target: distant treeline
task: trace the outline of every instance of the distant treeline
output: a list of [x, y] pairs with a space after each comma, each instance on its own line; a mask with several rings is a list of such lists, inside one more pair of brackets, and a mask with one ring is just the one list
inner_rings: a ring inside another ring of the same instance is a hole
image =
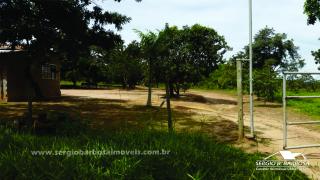
[[[213, 29], [196, 24], [190, 27], [186, 26], [180, 29], [178, 27], [166, 25], [163, 30], [156, 32], [149, 32], [145, 33], [136, 31], [140, 37], [140, 41], [134, 41], [127, 45], [120, 43], [111, 50], [107, 50], [92, 46], [90, 56], [81, 57], [79, 61], [63, 61], [62, 78], [73, 82], [74, 83], [81, 81], [91, 84], [97, 84], [101, 82], [109, 84], [121, 84], [123, 88], [135, 88], [136, 85], [143, 85], [152, 87], [159, 86], [159, 84], [167, 84], [169, 88], [171, 96], [179, 96], [181, 90], [186, 90], [193, 86], [200, 86], [205, 88], [232, 89], [236, 88], [236, 59], [247, 59], [249, 53], [248, 45], [244, 49], [228, 59], [224, 59], [224, 54], [230, 49], [223, 36], [220, 35]], [[282, 83], [282, 71], [297, 71], [302, 68], [305, 64], [298, 52], [298, 48], [292, 39], [288, 39], [286, 34], [282, 33], [276, 33], [274, 29], [265, 27], [254, 36], [253, 49], [254, 89], [255, 94], [264, 99], [270, 101], [275, 100], [275, 94], [281, 91]], [[316, 91], [319, 87], [319, 82], [311, 76], [293, 76], [288, 78], [288, 88], [295, 91], [299, 89], [304, 89], [308, 91]], [[244, 61], [243, 68], [244, 79], [243, 84], [245, 90], [248, 89], [248, 63]]]

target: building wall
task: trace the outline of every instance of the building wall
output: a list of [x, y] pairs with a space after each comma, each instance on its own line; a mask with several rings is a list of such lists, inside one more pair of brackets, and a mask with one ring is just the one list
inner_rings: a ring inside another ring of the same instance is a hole
[[61, 96], [60, 85], [60, 71], [61, 67], [57, 60], [50, 60], [45, 63], [56, 65], [55, 66], [57, 67], [57, 71], [58, 71], [56, 75], [56, 79], [43, 79], [42, 76], [42, 65], [44, 64], [37, 64], [34, 66], [33, 73], [33, 79], [37, 82], [44, 97], [49, 99], [52, 98], [59, 97]]
[[[26, 54], [22, 52], [17, 52], [15, 53], [10, 53], [0, 54], [0, 61], [2, 61], [6, 64], [7, 68], [7, 78], [8, 84], [7, 82], [8, 101], [27, 101], [30, 96], [36, 99], [49, 99], [59, 97], [61, 96], [60, 87], [60, 73], [57, 73], [57, 79], [55, 80], [42, 79], [41, 72], [41, 65], [43, 64], [38, 62], [40, 61], [32, 60], [31, 71], [31, 76], [36, 85], [41, 93], [42, 97], [37, 96], [35, 89], [31, 84], [30, 78], [30, 74], [28, 74], [29, 66], [30, 63], [28, 62]], [[50, 60], [45, 60], [51, 63], [57, 65], [59, 71], [60, 67], [58, 61]]]
[[23, 55], [20, 53], [12, 53], [8, 54], [5, 54], [4, 60], [6, 61], [7, 65], [7, 77], [8, 85], [7, 83], [8, 91], [8, 101], [20, 101], [27, 100], [29, 94], [31, 89], [28, 88], [28, 81], [26, 71], [27, 66], [27, 62], [23, 59]]

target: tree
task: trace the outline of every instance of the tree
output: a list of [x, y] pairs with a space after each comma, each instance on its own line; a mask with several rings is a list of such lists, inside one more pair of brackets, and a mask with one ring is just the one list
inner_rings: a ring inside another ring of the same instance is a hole
[[[113, 25], [120, 30], [122, 25], [131, 19], [116, 13], [104, 11], [99, 7], [93, 4], [92, 0], [66, 0], [62, 1], [42, 0], [2, 0], [0, 3], [0, 44], [4, 44], [9, 46], [14, 50], [18, 45], [23, 47], [29, 55], [27, 61], [29, 66], [26, 71], [26, 75], [33, 90], [38, 97], [42, 96], [39, 86], [32, 76], [31, 69], [32, 64], [39, 64], [45, 62], [52, 53], [58, 54], [66, 59], [74, 62], [80, 59], [81, 56], [90, 54], [90, 46], [94, 45], [108, 49], [112, 48], [116, 42], [120, 42], [121, 38], [112, 31], [105, 28], [105, 25]], [[29, 109], [32, 107], [32, 98], [33, 94], [30, 90]], [[115, 0], [119, 2], [122, 0]]]
[[173, 62], [178, 56], [174, 50], [178, 44], [177, 43], [177, 38], [178, 31], [177, 27], [171, 27], [171, 29], [167, 23], [164, 29], [165, 30], [160, 31], [157, 40], [159, 61], [161, 62], [163, 68], [161, 69], [161, 73], [163, 73], [162, 79], [165, 83], [166, 96], [165, 94], [166, 102], [168, 128], [169, 132], [173, 132], [173, 124], [171, 106], [171, 100], [170, 100], [172, 93], [171, 95], [170, 88], [170, 83], [172, 83], [173, 73]]
[[198, 83], [204, 77], [208, 77], [210, 73], [217, 69], [218, 65], [223, 62], [223, 56], [229, 48], [226, 43], [223, 36], [218, 35], [216, 31], [210, 28], [203, 26], [197, 24], [191, 27], [185, 26], [181, 29], [175, 26], [170, 26], [166, 24], [165, 28], [157, 33], [152, 32], [144, 33], [137, 31], [141, 39], [140, 43], [142, 51], [143, 62], [147, 63], [148, 69], [148, 83], [149, 89], [147, 105], [151, 106], [151, 94], [152, 80], [165, 83], [166, 87], [166, 97], [168, 116], [168, 127], [171, 132], [173, 128], [171, 114], [170, 97], [174, 96], [179, 97], [181, 88], [187, 88], [191, 83], [194, 84]]
[[141, 39], [141, 41], [140, 42], [143, 60], [147, 62], [148, 72], [147, 71], [148, 83], [148, 91], [147, 106], [150, 107], [152, 106], [152, 77], [154, 70], [154, 63], [158, 56], [158, 44], [157, 40], [158, 36], [156, 33], [150, 32], [144, 33], [140, 31], [136, 30], [136, 34], [137, 32]]
[[[273, 28], [265, 27], [256, 34], [254, 38], [253, 49], [253, 64], [254, 68], [262, 69], [266, 64], [270, 65], [274, 70], [296, 70], [304, 66], [304, 61], [298, 53], [298, 47], [294, 45], [294, 41], [291, 39], [287, 39], [287, 35], [284, 33], [276, 33]], [[246, 53], [248, 56], [249, 52], [248, 47], [246, 47]]]
[[[318, 21], [320, 21], [320, 1], [318, 0], [306, 0], [304, 6], [304, 13], [308, 16], [308, 20], [307, 21], [309, 25], [313, 25]], [[312, 51], [312, 54], [315, 58], [315, 62], [316, 64], [320, 64], [320, 49], [316, 51]], [[317, 68], [320, 70], [320, 67]]]
[[320, 4], [319, 0], [306, 0], [304, 6], [304, 12], [308, 17], [308, 24], [314, 24], [318, 21], [320, 21]]
[[[256, 34], [254, 38], [253, 47], [253, 66], [255, 70], [254, 75], [254, 88], [255, 92], [258, 96], [266, 99], [267, 100], [274, 100], [278, 87], [278, 82], [277, 78], [282, 71], [296, 71], [301, 68], [305, 65], [304, 61], [301, 57], [298, 52], [299, 48], [295, 45], [293, 39], [288, 39], [286, 34], [282, 33], [276, 33], [273, 28], [265, 27]], [[230, 60], [235, 62], [235, 59], [244, 59], [249, 56], [249, 49], [247, 45], [244, 49], [244, 52], [239, 53]], [[244, 77], [245, 88], [248, 89], [249, 88], [248, 83], [249, 78], [246, 74]], [[248, 68], [248, 63], [244, 63], [244, 73], [247, 74], [246, 72]]]
[[[51, 53], [58, 53], [67, 60], [75, 62], [82, 56], [86, 56], [90, 55], [90, 47], [93, 45], [109, 49], [113, 47], [117, 42], [121, 42], [121, 38], [112, 31], [105, 28], [108, 24], [114, 25], [117, 29], [121, 29], [122, 25], [131, 19], [116, 13], [104, 11], [98, 6], [93, 4], [91, 0], [71, 0], [63, 1], [41, 0], [5, 0], [0, 3], [0, 43], [9, 45], [13, 49], [18, 45], [23, 46], [30, 56], [30, 61], [45, 61], [47, 56]], [[31, 77], [31, 81], [34, 86], [37, 86]], [[41, 96], [40, 92], [36, 92], [37, 96]], [[36, 64], [41, 62], [32, 62]], [[119, 2], [121, 0], [115, 0]]]
[[[316, 51], [312, 51], [312, 54], [315, 58], [315, 62], [316, 64], [320, 64], [320, 49]], [[320, 66], [318, 68], [320, 71]]]
[[210, 74], [208, 78], [206, 78], [202, 83], [201, 81], [201, 86], [211, 89], [217, 89], [215, 88], [222, 89], [232, 89], [236, 88], [237, 84], [236, 85], [237, 81], [236, 68], [235, 64], [230, 61], [224, 64], [220, 64], [218, 68], [214, 72]]
[[125, 64], [126, 68], [126, 73], [128, 78], [127, 81], [128, 88], [133, 89], [143, 78], [143, 74], [141, 58], [141, 50], [140, 45], [137, 41], [133, 41], [126, 47], [125, 51], [125, 55], [127, 60]]
[[[170, 68], [170, 78], [168, 83], [170, 94], [170, 96], [179, 97], [181, 88], [185, 89], [191, 85], [189, 84], [198, 84], [204, 77], [208, 77], [210, 73], [214, 71], [223, 61], [223, 56], [229, 48], [226, 43], [223, 36], [221, 36], [213, 29], [203, 26], [197, 24], [190, 27], [189, 26], [185, 26], [181, 29], [175, 26], [169, 26], [167, 23], [165, 29], [161, 30], [158, 34], [150, 32], [146, 34], [140, 33], [141, 39], [141, 45], [149, 65], [149, 85], [153, 79], [158, 83], [161, 82], [167, 83], [167, 79], [163, 78], [163, 72], [169, 68]], [[165, 51], [162, 49], [167, 49], [167, 55], [166, 59], [159, 60], [160, 54], [159, 56], [160, 51]], [[168, 64], [169, 62], [170, 66], [164, 66], [164, 64]]]
[[105, 62], [107, 65], [109, 73], [113, 82], [120, 83], [121, 83], [123, 88], [127, 88], [132, 89], [143, 79], [143, 74], [141, 58], [141, 51], [139, 43], [135, 41], [133, 41], [126, 47], [122, 44], [109, 53], [109, 55], [105, 56]]
[[60, 75], [62, 80], [72, 81], [71, 82], [73, 83], [73, 87], [76, 88], [77, 82], [82, 80], [84, 78], [81, 75], [81, 71], [79, 67], [79, 61], [75, 62], [66, 60], [63, 60], [62, 63], [61, 67], [61, 71]]
[[[266, 63], [262, 69], [260, 69], [254, 70], [255, 81], [254, 82], [254, 87], [256, 95], [260, 98], [260, 97], [264, 98], [265, 102], [268, 101], [273, 101], [275, 100], [275, 96], [279, 89], [280, 85], [277, 76], [278, 74], [273, 70], [272, 66], [267, 63], [267, 65]], [[269, 63], [273, 63], [271, 59], [269, 62]]]
[[166, 39], [167, 48], [169, 48], [169, 53], [166, 61], [170, 62], [170, 66], [165, 69], [170, 68], [170, 78], [168, 84], [171, 96], [179, 97], [181, 88], [191, 86], [188, 84], [196, 84], [200, 82], [204, 77], [208, 77], [210, 73], [217, 69], [219, 64], [223, 63], [223, 56], [229, 48], [223, 37], [218, 34], [215, 30], [207, 27], [196, 24], [190, 27], [185, 25], [181, 30], [174, 26], [170, 27], [168, 24], [165, 29], [166, 30], [160, 31], [159, 36], [168, 36]]

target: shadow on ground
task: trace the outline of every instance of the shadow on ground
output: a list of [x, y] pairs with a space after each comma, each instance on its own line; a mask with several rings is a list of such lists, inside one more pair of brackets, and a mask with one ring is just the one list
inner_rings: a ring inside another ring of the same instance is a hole
[[255, 106], [258, 106], [256, 107], [270, 108], [280, 108], [283, 106], [280, 104], [260, 104]]
[[236, 105], [237, 103], [236, 101], [223, 99], [210, 98], [199, 95], [193, 94], [184, 94], [186, 95], [181, 95], [181, 97], [172, 99], [175, 101], [196, 102], [199, 103], [216, 104], [232, 105]]
[[[37, 118], [37, 115], [44, 112], [58, 112], [67, 113], [76, 119], [83, 119], [88, 121], [92, 129], [115, 130], [125, 128], [135, 129], [148, 128], [162, 129], [167, 130], [167, 118], [166, 109], [157, 107], [149, 108], [144, 106], [132, 105], [127, 100], [118, 100], [98, 99], [69, 96], [65, 96], [60, 99], [46, 102], [33, 102], [33, 118]], [[236, 123], [231, 121], [226, 120], [220, 117], [206, 116], [202, 116], [193, 112], [187, 107], [173, 109], [174, 128], [179, 131], [200, 131], [216, 137], [223, 142], [232, 142], [237, 141], [238, 135], [237, 129], [238, 127]], [[18, 102], [20, 103], [0, 103], [0, 120], [3, 122], [11, 122], [16, 119], [21, 118], [27, 111], [27, 103]], [[181, 101], [189, 101], [206, 103], [227, 104], [233, 104], [236, 102], [216, 99], [207, 99], [201, 96], [195, 95], [188, 95], [178, 99]]]

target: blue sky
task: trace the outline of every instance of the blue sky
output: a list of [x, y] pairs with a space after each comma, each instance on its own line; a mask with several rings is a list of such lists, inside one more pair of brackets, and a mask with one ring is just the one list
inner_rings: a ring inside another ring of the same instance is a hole
[[[111, 11], [115, 11], [128, 16], [132, 18], [131, 22], [125, 25], [122, 31], [119, 32], [127, 43], [139, 39], [133, 30], [136, 29], [143, 31], [149, 30], [153, 31], [164, 28], [165, 23], [172, 25], [176, 25], [180, 27], [186, 25], [192, 25], [196, 23], [214, 28], [219, 34], [224, 36], [229, 45], [233, 47], [233, 51], [228, 53], [227, 58], [241, 50], [248, 42], [248, 0], [143, 0], [139, 4], [133, 0], [123, 0], [120, 4], [111, 0], [95, 0], [106, 10]], [[306, 22], [306, 17], [303, 13], [303, 8], [304, 0], [253, 0], [253, 32], [256, 33], [265, 26], [272, 27], [278, 32], [287, 34], [289, 39], [294, 39], [295, 44], [300, 47], [299, 53], [305, 59], [307, 64], [304, 71], [317, 71], [314, 59], [311, 55], [311, 51], [320, 48], [320, 23], [313, 26], [308, 26]]]

